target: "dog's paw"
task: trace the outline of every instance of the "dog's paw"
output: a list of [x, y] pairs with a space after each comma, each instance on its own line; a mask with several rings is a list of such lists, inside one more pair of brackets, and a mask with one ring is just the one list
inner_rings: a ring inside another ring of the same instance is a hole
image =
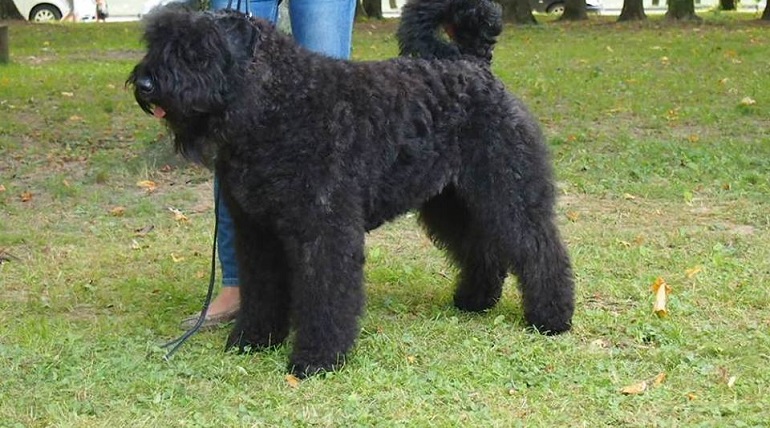
[[499, 296], [490, 296], [474, 294], [475, 295], [454, 295], [454, 303], [455, 307], [463, 311], [470, 312], [484, 312], [494, 307], [497, 303], [499, 299]]
[[289, 372], [300, 379], [304, 379], [313, 376], [339, 370], [345, 364], [345, 357], [339, 355], [335, 357], [327, 359], [309, 361], [297, 357], [293, 357], [290, 362], [288, 368]]
[[546, 317], [531, 315], [525, 315], [528, 324], [534, 328], [538, 333], [546, 335], [555, 335], [564, 333], [570, 330], [572, 326], [571, 317], [558, 316]]

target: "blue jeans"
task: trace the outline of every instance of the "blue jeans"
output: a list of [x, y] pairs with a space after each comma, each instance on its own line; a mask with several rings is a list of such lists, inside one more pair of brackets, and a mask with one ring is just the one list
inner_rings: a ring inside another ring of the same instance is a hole
[[[345, 59], [349, 58], [352, 45], [352, 33], [356, 0], [289, 0], [289, 12], [293, 37], [301, 45], [311, 50], [333, 57]], [[217, 238], [218, 252], [222, 273], [222, 286], [239, 286], [237, 261], [235, 257], [234, 238], [235, 233], [232, 218], [222, 198], [220, 198], [218, 208], [218, 234]], [[278, 15], [278, 0], [250, 0], [249, 11], [252, 15], [276, 22]], [[211, 8], [215, 10], [227, 8], [228, 0], [211, 0]], [[214, 193], [218, 192], [219, 183], [215, 174]], [[245, 11], [245, 0], [241, 0], [240, 11]], [[239, 0], [232, 0], [231, 8], [236, 8]]]

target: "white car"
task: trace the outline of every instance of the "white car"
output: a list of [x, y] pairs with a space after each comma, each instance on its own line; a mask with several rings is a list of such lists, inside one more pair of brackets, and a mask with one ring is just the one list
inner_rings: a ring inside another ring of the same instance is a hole
[[56, 21], [60, 20], [64, 17], [68, 16], [72, 12], [72, 6], [68, 0], [13, 0], [20, 14], [26, 19], [37, 22]]
[[[13, 0], [19, 12], [25, 19], [36, 22], [55, 21], [71, 17], [73, 21], [95, 21], [95, 0]], [[175, 0], [107, 0], [109, 14], [108, 21], [118, 21], [137, 20], [154, 6], [168, 3]]]

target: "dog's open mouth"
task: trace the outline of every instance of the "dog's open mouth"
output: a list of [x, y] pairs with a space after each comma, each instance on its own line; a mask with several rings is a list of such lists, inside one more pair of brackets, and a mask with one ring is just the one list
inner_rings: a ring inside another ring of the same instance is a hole
[[155, 105], [152, 109], [152, 115], [157, 118], [160, 119], [164, 118], [166, 116], [166, 112], [165, 111], [162, 107]]

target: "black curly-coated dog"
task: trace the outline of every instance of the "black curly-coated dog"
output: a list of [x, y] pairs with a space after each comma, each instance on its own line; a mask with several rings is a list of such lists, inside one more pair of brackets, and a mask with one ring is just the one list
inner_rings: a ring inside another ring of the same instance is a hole
[[[409, 210], [418, 210], [422, 225], [438, 246], [445, 249], [459, 271], [453, 304], [464, 311], [484, 311], [497, 304], [505, 276], [512, 271], [519, 279], [526, 323], [549, 335], [569, 330], [573, 313], [573, 280], [568, 256], [553, 220], [555, 192], [548, 153], [538, 125], [522, 103], [507, 92], [489, 70], [492, 48], [502, 28], [500, 9], [489, 0], [413, 0], [404, 8], [399, 40], [404, 57], [380, 62], [353, 62], [331, 59], [301, 48], [267, 22], [232, 12], [205, 13], [166, 8], [147, 17], [145, 37], [149, 50], [128, 78], [141, 108], [165, 120], [175, 136], [176, 150], [215, 169], [221, 181], [221, 194], [231, 211], [237, 234], [236, 250], [240, 269], [241, 309], [226, 345], [241, 351], [256, 350], [284, 342], [292, 325], [296, 333], [289, 369], [300, 377], [339, 367], [355, 341], [364, 304], [363, 275], [365, 233]], [[436, 35], [443, 27], [450, 39]]]

